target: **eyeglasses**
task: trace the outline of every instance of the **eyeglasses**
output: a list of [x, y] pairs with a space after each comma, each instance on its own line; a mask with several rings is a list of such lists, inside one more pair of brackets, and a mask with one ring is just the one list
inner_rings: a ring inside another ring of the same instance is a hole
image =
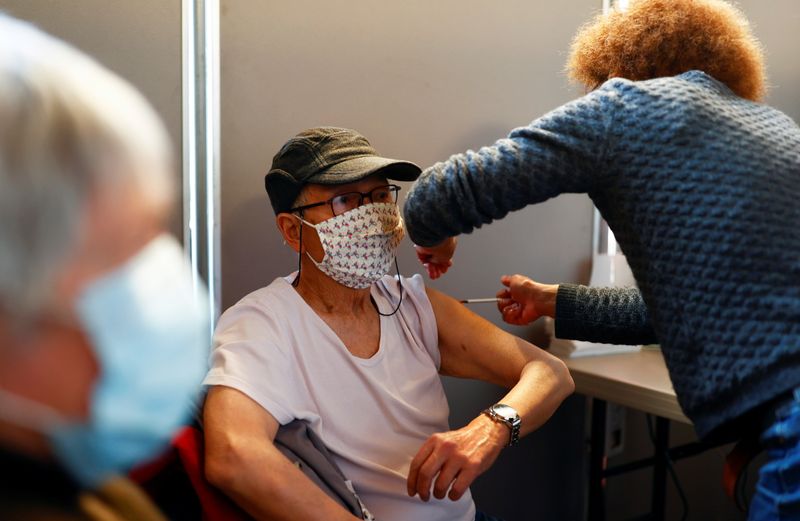
[[354, 209], [362, 205], [365, 198], [369, 198], [372, 203], [396, 203], [400, 186], [390, 184], [377, 187], [365, 193], [359, 192], [349, 192], [336, 195], [327, 200], [296, 207], [289, 210], [292, 212], [305, 210], [311, 208], [329, 204], [333, 215], [337, 216]]

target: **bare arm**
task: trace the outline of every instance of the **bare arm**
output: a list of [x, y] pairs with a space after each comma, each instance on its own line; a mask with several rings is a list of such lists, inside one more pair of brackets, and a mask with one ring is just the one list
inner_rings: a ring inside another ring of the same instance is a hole
[[239, 391], [229, 387], [215, 386], [210, 389], [203, 409], [205, 440], [205, 471], [208, 480], [223, 491], [252, 516], [260, 520], [285, 520], [308, 519], [344, 520], [352, 521], [357, 519], [323, 492], [275, 448], [273, 442], [279, 426], [277, 420], [257, 403]]
[[[564, 399], [574, 391], [574, 384], [564, 363], [555, 357], [525, 341], [498, 328], [451, 298], [428, 287], [428, 294], [434, 310], [439, 330], [439, 346], [442, 359], [440, 372], [445, 375], [483, 380], [511, 389], [501, 401], [517, 410], [521, 418], [521, 435], [528, 434], [546, 422]], [[443, 498], [449, 489], [450, 499], [458, 499], [476, 477], [490, 467], [503, 447], [508, 443], [510, 433], [508, 427], [480, 414], [467, 427], [446, 433], [435, 434], [425, 443], [412, 462], [408, 480], [408, 491], [411, 496], [418, 493], [423, 500], [429, 499], [431, 484], [436, 498]]]

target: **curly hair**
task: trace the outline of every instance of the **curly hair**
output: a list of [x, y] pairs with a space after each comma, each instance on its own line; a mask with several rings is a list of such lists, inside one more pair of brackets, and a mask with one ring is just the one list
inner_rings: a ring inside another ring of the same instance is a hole
[[703, 71], [725, 84], [739, 96], [756, 101], [760, 100], [765, 93], [766, 78], [761, 45], [752, 33], [745, 17], [739, 10], [722, 0], [633, 0], [626, 11], [614, 10], [607, 14], [598, 16], [581, 28], [573, 40], [567, 70], [570, 77], [590, 89], [596, 88], [609, 78], [620, 77], [635, 81], [675, 75], [694, 69]]

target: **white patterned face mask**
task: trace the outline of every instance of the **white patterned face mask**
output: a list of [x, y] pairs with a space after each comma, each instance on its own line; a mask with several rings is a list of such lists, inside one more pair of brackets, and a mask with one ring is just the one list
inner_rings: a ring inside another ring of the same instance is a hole
[[371, 203], [356, 208], [317, 224], [312, 224], [299, 217], [300, 221], [314, 228], [317, 232], [324, 251], [323, 259], [319, 262], [308, 256], [321, 271], [336, 281], [350, 288], [359, 289], [367, 288], [389, 272], [399, 244], [404, 236], [403, 222], [396, 204], [390, 203]]

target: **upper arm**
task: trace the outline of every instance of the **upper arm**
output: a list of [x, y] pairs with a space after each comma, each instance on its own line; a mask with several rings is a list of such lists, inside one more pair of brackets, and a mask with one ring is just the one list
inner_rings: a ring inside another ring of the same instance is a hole
[[[225, 312], [218, 323], [214, 336], [214, 345], [210, 360], [211, 367], [203, 383], [212, 388], [231, 389], [224, 392], [216, 390], [212, 393], [216, 398], [212, 403], [212, 409], [222, 409], [217, 414], [224, 415], [227, 411], [213, 405], [218, 400], [229, 402], [231, 409], [248, 408], [254, 411], [254, 418], [260, 418], [262, 410], [279, 423], [286, 424], [294, 418], [293, 413], [304, 399], [304, 387], [299, 384], [293, 357], [292, 344], [287, 338], [287, 327], [280, 314], [265, 306], [241, 302]], [[233, 414], [233, 420], [239, 419]]]
[[239, 455], [245, 455], [251, 451], [262, 450], [265, 446], [269, 446], [277, 433], [279, 423], [270, 413], [241, 391], [225, 386], [214, 386], [209, 389], [203, 409], [203, 418], [206, 460], [208, 465], [216, 465], [223, 466], [230, 461], [239, 460]]
[[293, 520], [298, 519], [353, 520], [353, 516], [318, 487], [293, 463], [283, 455], [273, 443], [279, 423], [267, 410], [238, 390], [223, 386], [215, 386], [210, 389], [204, 409], [206, 457], [204, 470], [208, 480], [224, 492], [255, 519]]
[[432, 288], [426, 288], [436, 319], [441, 360], [440, 373], [444, 375], [484, 380], [508, 388], [513, 387], [519, 379], [523, 369], [529, 362], [536, 361], [551, 363], [557, 361], [555, 357], [535, 346], [503, 330], [471, 311], [465, 306], [454, 299]]

